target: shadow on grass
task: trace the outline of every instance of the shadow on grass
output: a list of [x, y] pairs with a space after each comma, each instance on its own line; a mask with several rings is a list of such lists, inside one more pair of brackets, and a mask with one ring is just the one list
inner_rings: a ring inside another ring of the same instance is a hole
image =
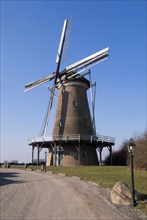
[[19, 173], [15, 172], [1, 172], [0, 175], [0, 186], [11, 184], [12, 184], [16, 183], [14, 184], [22, 183], [24, 182], [19, 180], [15, 180], [13, 179], [19, 177]]

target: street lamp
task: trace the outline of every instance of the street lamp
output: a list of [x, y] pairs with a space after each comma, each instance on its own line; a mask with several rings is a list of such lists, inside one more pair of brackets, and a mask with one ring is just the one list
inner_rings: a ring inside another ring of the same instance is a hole
[[131, 195], [132, 193], [131, 205], [133, 208], [136, 204], [135, 196], [134, 181], [134, 167], [133, 169], [134, 165], [133, 159], [135, 147], [136, 146], [132, 139], [130, 139], [130, 140], [127, 147], [128, 147], [128, 151], [130, 155], [131, 170]]

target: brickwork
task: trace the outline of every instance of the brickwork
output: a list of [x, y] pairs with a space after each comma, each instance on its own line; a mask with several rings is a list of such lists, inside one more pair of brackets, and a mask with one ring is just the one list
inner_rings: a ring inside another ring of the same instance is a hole
[[[66, 144], [62, 145], [64, 149], [62, 163], [63, 166], [70, 165], [97, 165], [98, 163], [98, 161], [95, 146], [92, 144], [80, 144], [80, 147], [78, 145], [78, 143], [76, 147], [74, 144]], [[80, 152], [79, 153], [79, 148], [80, 150]], [[79, 161], [80, 158], [80, 163]], [[79, 155], [80, 154], [80, 157]]]
[[[56, 112], [55, 120], [52, 134], [53, 136], [72, 135], [80, 134], [81, 135], [93, 135], [93, 130], [92, 123], [89, 106], [87, 96], [87, 90], [89, 87], [89, 81], [84, 78], [78, 80], [74, 79], [70, 80], [58, 89], [58, 102]], [[87, 144], [80, 143], [80, 146], [74, 143], [64, 143], [63, 147], [64, 149], [62, 160], [62, 165], [94, 165], [98, 164], [97, 156], [94, 144]]]
[[67, 82], [69, 83], [65, 83], [64, 86], [59, 88], [58, 101], [53, 131], [52, 135], [54, 136], [62, 135], [75, 134], [79, 134], [92, 135], [93, 133], [92, 123], [87, 97], [87, 90], [89, 86], [88, 83], [81, 80], [73, 80]]

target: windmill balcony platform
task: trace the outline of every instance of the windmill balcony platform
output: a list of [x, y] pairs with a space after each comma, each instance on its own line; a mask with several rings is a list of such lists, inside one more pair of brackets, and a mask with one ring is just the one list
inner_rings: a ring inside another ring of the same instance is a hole
[[78, 143], [83, 142], [94, 143], [101, 144], [101, 146], [111, 146], [115, 145], [115, 138], [113, 137], [101, 135], [90, 135], [74, 134], [70, 134], [72, 135], [67, 135], [49, 136], [45, 136], [35, 137], [28, 139], [28, 144], [31, 145], [42, 145], [42, 147], [47, 148], [49, 147], [48, 144], [55, 143], [56, 141], [57, 145], [59, 143], [80, 142]]

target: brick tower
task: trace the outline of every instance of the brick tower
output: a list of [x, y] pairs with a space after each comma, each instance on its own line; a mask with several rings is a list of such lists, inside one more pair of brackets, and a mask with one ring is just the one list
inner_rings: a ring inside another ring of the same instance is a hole
[[60, 164], [63, 165], [96, 165], [98, 162], [95, 148], [96, 148], [94, 144], [85, 142], [88, 137], [88, 141], [93, 134], [93, 129], [91, 117], [87, 95], [87, 91], [90, 86], [89, 81], [83, 77], [84, 78], [76, 79], [72, 78], [72, 80], [68, 80], [63, 86], [58, 87], [58, 100], [56, 112], [54, 125], [52, 135], [56, 139], [62, 139], [63, 136], [66, 141], [62, 142], [61, 146], [63, 147], [62, 158]]

